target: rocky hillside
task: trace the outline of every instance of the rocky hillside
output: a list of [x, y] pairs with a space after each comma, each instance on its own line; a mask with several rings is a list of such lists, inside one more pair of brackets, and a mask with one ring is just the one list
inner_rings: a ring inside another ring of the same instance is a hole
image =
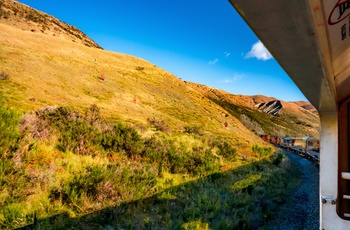
[[14, 26], [25, 31], [30, 31], [34, 33], [40, 33], [63, 38], [78, 43], [83, 44], [90, 47], [102, 48], [97, 44], [90, 38], [77, 28], [71, 25], [65, 23], [52, 16], [34, 9], [30, 7], [13, 0], [0, 0], [0, 21], [1, 23]]
[[194, 83], [188, 83], [193, 88], [202, 93], [206, 97], [222, 107], [230, 114], [234, 116], [238, 119], [250, 130], [259, 135], [264, 134], [284, 136], [286, 135], [295, 136], [319, 136], [319, 118], [316, 109], [308, 102], [287, 102], [268, 97], [261, 95], [249, 96], [235, 95], [216, 89], [206, 86]]
[[315, 107], [311, 105], [311, 103], [303, 101], [296, 101], [298, 102], [293, 102], [297, 105], [305, 109], [306, 110], [311, 112], [317, 115], [318, 113]]
[[264, 103], [260, 103], [255, 105], [256, 107], [266, 113], [274, 116], [278, 114], [278, 113], [283, 107], [280, 101], [278, 100], [274, 100]]

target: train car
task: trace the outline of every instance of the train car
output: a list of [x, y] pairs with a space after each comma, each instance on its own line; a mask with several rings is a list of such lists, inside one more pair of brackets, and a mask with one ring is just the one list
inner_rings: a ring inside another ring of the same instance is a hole
[[266, 142], [270, 142], [270, 135], [260, 135], [261, 138]]
[[271, 136], [270, 139], [270, 143], [275, 145], [279, 145], [281, 142], [281, 137], [277, 136]]
[[287, 137], [282, 138], [282, 140], [280, 144], [281, 147], [288, 148], [292, 147], [292, 143], [293, 137], [291, 137], [287, 136]]
[[278, 136], [271, 135], [267, 135], [263, 134], [265, 135], [260, 135], [261, 138], [266, 142], [276, 145], [280, 145], [280, 144], [282, 141], [282, 137]]
[[292, 147], [302, 149], [306, 149], [307, 147], [307, 140], [311, 137], [305, 136], [303, 137], [293, 137], [292, 140]]
[[307, 150], [310, 151], [320, 152], [320, 140], [314, 137], [310, 137], [307, 141]]

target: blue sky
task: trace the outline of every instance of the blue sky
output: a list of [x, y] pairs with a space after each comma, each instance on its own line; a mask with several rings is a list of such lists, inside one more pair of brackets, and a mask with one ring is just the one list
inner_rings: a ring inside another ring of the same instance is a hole
[[288, 101], [307, 100], [304, 96], [265, 48], [227, 0], [204, 0], [200, 1], [180, 0], [175, 1], [163, 0], [107, 0], [99, 2], [95, 1], [39, 0], [19, 0], [23, 3], [54, 16], [67, 23], [77, 27], [107, 50], [133, 55], [149, 61], [182, 79], [203, 84], [224, 90], [233, 94], [255, 95], [261, 94]]

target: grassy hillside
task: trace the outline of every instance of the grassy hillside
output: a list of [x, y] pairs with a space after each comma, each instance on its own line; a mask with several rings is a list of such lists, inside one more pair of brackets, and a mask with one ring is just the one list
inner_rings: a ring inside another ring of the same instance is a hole
[[[3, 81], [0, 89], [3, 93], [8, 105], [24, 112], [35, 110], [47, 106], [70, 106], [82, 112], [92, 104], [96, 104], [101, 109], [101, 113], [109, 119], [136, 122], [147, 125], [147, 119], [163, 120], [170, 129], [182, 130], [187, 125], [200, 126], [203, 131], [210, 131], [227, 137], [240, 143], [253, 141], [259, 143], [259, 139], [253, 135], [233, 116], [226, 116], [226, 111], [188, 86], [184, 82], [163, 70], [146, 61], [130, 56], [87, 47], [63, 39], [21, 30], [1, 23], [0, 28], [3, 32], [0, 36], [0, 58], [2, 62], [0, 72], [4, 72], [9, 75], [9, 80]], [[223, 126], [226, 121], [228, 126]]]
[[97, 44], [90, 38], [77, 28], [73, 26], [63, 22], [52, 16], [40, 11], [34, 9], [28, 6], [12, 0], [0, 0], [0, 21], [4, 24], [11, 25], [26, 31], [32, 31], [30, 32], [40, 33], [52, 36], [56, 36], [91, 47], [102, 48]]
[[[0, 16], [0, 224], [0, 228], [9, 229], [27, 226], [37, 229], [97, 229], [101, 228], [136, 229], [251, 229], [265, 224], [292, 190], [298, 185], [297, 172], [281, 154], [265, 143], [242, 123], [232, 106], [243, 106], [229, 101], [207, 96], [194, 84], [187, 83], [146, 61], [138, 58], [87, 46], [84, 37], [79, 43], [68, 36], [54, 36], [48, 33], [22, 29], [33, 24], [25, 20], [28, 8], [11, 1], [5, 1], [9, 5]], [[35, 22], [35, 26], [46, 25], [50, 17], [46, 16]], [[69, 31], [71, 26], [61, 24], [64, 31]], [[17, 27], [13, 25], [14, 18], [21, 22]], [[251, 111], [254, 107], [244, 107], [244, 111]]]

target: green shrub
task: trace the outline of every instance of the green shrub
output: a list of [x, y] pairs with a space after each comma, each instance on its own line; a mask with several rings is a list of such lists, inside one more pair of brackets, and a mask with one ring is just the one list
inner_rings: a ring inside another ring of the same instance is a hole
[[68, 107], [48, 108], [37, 111], [36, 114], [36, 129], [39, 134], [43, 128], [40, 127], [44, 126], [49, 130], [48, 126], [55, 131], [59, 138], [58, 139], [57, 149], [64, 152], [69, 151], [83, 155], [94, 155], [96, 151], [103, 150], [120, 152], [123, 151], [130, 158], [134, 158], [142, 153], [143, 147], [143, 141], [141, 137], [135, 129], [124, 125], [120, 123], [112, 125], [103, 120], [99, 113], [99, 109], [96, 105], [92, 105], [86, 112], [83, 118], [79, 113]]
[[130, 127], [125, 126], [119, 123], [115, 125], [109, 130], [104, 132], [102, 135], [101, 146], [106, 150], [111, 150], [119, 152], [120, 151], [124, 151], [128, 157], [134, 159], [142, 154], [143, 146], [144, 143], [141, 137], [135, 129]]
[[25, 208], [22, 204], [12, 203], [14, 204], [10, 204], [4, 207], [0, 210], [0, 227], [3, 228], [9, 228], [20, 227], [20, 223], [24, 220], [25, 220], [25, 212], [26, 214]]
[[268, 156], [272, 154], [272, 148], [270, 147], [264, 148], [266, 147], [261, 147], [255, 144], [255, 145], [252, 146], [252, 151], [255, 153], [259, 154], [259, 158], [260, 157]]
[[277, 156], [274, 156], [273, 161], [272, 163], [276, 166], [277, 166], [282, 162], [284, 155], [283, 153], [279, 152], [275, 155]]
[[190, 151], [183, 147], [177, 147], [182, 143], [176, 143], [172, 140], [157, 138], [153, 136], [145, 141], [142, 156], [151, 160], [151, 162], [157, 162], [159, 166], [158, 169], [159, 169], [158, 174], [165, 170], [169, 171], [169, 172], [174, 174], [178, 173], [194, 175], [208, 175], [208, 174], [219, 170], [218, 159], [214, 155], [209, 148], [205, 147], [197, 147], [193, 146]]
[[234, 161], [236, 159], [237, 153], [237, 149], [233, 148], [228, 142], [224, 141], [223, 143], [218, 143], [217, 146], [219, 150], [219, 154], [224, 157], [231, 161]]
[[61, 129], [61, 133], [57, 147], [60, 150], [64, 152], [68, 150], [78, 154], [87, 155], [94, 153], [93, 146], [98, 144], [100, 137], [100, 133], [96, 132], [92, 126], [88, 125], [86, 121], [78, 119], [77, 120], [73, 120], [66, 124], [65, 129]]
[[165, 139], [157, 138], [156, 136], [152, 136], [151, 138], [146, 139], [144, 143], [144, 147], [142, 156], [151, 160], [151, 162], [163, 162], [164, 160], [164, 158], [171, 144], [172, 143]]
[[92, 200], [96, 200], [98, 193], [98, 189], [101, 183], [108, 180], [110, 176], [106, 170], [103, 166], [95, 166], [91, 167], [87, 167], [85, 172], [75, 173], [75, 174], [69, 183], [60, 185], [62, 187], [54, 188], [50, 191], [49, 199], [53, 202], [58, 200], [62, 202], [62, 204], [72, 206], [70, 207], [77, 208], [81, 203], [81, 198], [85, 196]]

